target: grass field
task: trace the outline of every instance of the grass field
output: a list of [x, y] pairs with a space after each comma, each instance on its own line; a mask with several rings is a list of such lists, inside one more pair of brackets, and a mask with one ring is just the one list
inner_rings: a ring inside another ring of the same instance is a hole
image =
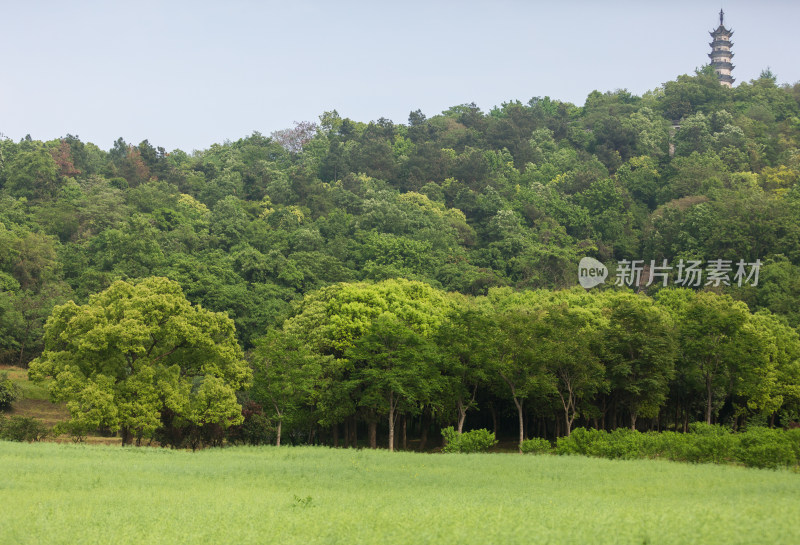
[[0, 544], [214, 543], [369, 543], [392, 544], [444, 543], [705, 544], [800, 544], [800, 475], [789, 472], [652, 461], [622, 461], [554, 456], [423, 454], [302, 447], [245, 447], [188, 452], [158, 449], [56, 444], [27, 444], [0, 442]]

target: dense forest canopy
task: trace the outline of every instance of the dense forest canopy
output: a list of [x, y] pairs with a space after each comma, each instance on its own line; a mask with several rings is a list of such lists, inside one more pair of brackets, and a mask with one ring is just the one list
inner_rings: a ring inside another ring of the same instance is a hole
[[[382, 118], [365, 124], [325, 111], [316, 123], [303, 122], [268, 137], [258, 133], [192, 153], [117, 140], [108, 152], [71, 134], [48, 142], [0, 140], [0, 363], [25, 365], [44, 350], [44, 324], [54, 307], [71, 299], [80, 306], [118, 281], [163, 276], [179, 284], [189, 302], [233, 319], [240, 348], [265, 355], [271, 346], [298, 340], [257, 341], [269, 333], [306, 331], [313, 353], [297, 357], [324, 366], [324, 358], [364, 362], [391, 343], [411, 343], [423, 352], [440, 334], [446, 306], [431, 301], [453, 291], [468, 296], [508, 297], [517, 290], [559, 290], [576, 286], [580, 258], [595, 257], [613, 271], [622, 260], [726, 260], [762, 263], [758, 285], [712, 286], [734, 327], [745, 327], [731, 315], [761, 316], [793, 331], [800, 323], [800, 84], [779, 86], [771, 72], [731, 89], [719, 85], [715, 75], [705, 68], [638, 97], [624, 90], [590, 93], [583, 107], [540, 96], [525, 102], [511, 101], [484, 113], [473, 104], [458, 105], [430, 118], [417, 109], [403, 125]], [[324, 337], [333, 329], [313, 330], [308, 313], [335, 295], [325, 287], [346, 285], [354, 293], [400, 277], [431, 292], [406, 294], [402, 285], [393, 286], [421, 307], [409, 316], [386, 307], [343, 339]], [[625, 319], [657, 323], [702, 310], [701, 302], [681, 303], [667, 289], [659, 305], [635, 310], [622, 300], [601, 305]], [[657, 413], [669, 389], [671, 375], [655, 379], [654, 398], [618, 395], [632, 416]], [[595, 329], [586, 315], [551, 309], [538, 316], [537, 326], [549, 331]], [[570, 425], [581, 414], [580, 401], [561, 391], [557, 407]], [[721, 409], [709, 398], [726, 386], [712, 375], [698, 414]], [[406, 391], [410, 404], [390, 408], [413, 413], [428, 393]], [[473, 397], [469, 385], [484, 380], [474, 377], [461, 385], [460, 411]], [[559, 393], [557, 384], [538, 384], [525, 391]], [[648, 340], [674, 351], [677, 338]], [[375, 408], [389, 390], [377, 388], [370, 399]], [[638, 289], [659, 299], [660, 283]], [[609, 391], [601, 380], [586, 397]], [[509, 407], [522, 400], [502, 394]], [[640, 365], [659, 366], [657, 360], [644, 358]], [[413, 367], [415, 356], [405, 355], [405, 365]], [[408, 338], [388, 339], [388, 330]]]

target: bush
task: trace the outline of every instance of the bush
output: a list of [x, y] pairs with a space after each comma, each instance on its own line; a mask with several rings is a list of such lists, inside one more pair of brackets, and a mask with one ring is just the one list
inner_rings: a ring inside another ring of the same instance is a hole
[[600, 430], [576, 428], [569, 437], [558, 438], [556, 454], [573, 454], [615, 459], [662, 458], [677, 461], [700, 463], [725, 463], [738, 462], [750, 467], [767, 468], [791, 467], [800, 463], [800, 430], [787, 431], [757, 427], [735, 434], [725, 427], [698, 423], [690, 425], [690, 433], [685, 434], [672, 431], [643, 433], [622, 428], [607, 432]]
[[44, 423], [33, 418], [18, 416], [0, 419], [0, 440], [36, 442], [46, 438], [50, 435], [50, 431]]
[[19, 398], [20, 391], [17, 385], [8, 378], [8, 373], [4, 371], [5, 372], [0, 372], [0, 411], [5, 411], [10, 409], [13, 402]]
[[579, 428], [572, 430], [571, 435], [558, 438], [556, 446], [556, 453], [560, 455], [573, 455], [596, 456], [596, 443], [602, 441], [606, 432], [602, 430]]
[[494, 433], [484, 429], [474, 430], [460, 434], [451, 426], [441, 430], [446, 443], [441, 452], [459, 452], [464, 453], [485, 452], [497, 443]]
[[796, 428], [785, 431], [788, 443], [790, 444], [794, 452], [796, 463], [800, 464], [800, 428]]
[[84, 442], [90, 430], [85, 423], [74, 421], [65, 421], [57, 423], [53, 428], [52, 431], [52, 435], [58, 436], [64, 434], [69, 435], [73, 442], [78, 443]]
[[723, 463], [733, 461], [734, 457], [733, 452], [737, 441], [730, 429], [722, 426], [711, 425], [701, 422], [690, 423], [689, 434], [684, 434], [684, 445], [679, 460], [697, 463]]
[[781, 430], [758, 427], [753, 427], [738, 435], [738, 443], [733, 452], [735, 459], [748, 467], [767, 468], [776, 469], [780, 467], [792, 467], [798, 462], [792, 443], [792, 436]]
[[521, 450], [523, 454], [546, 454], [552, 452], [552, 445], [548, 440], [541, 438], [531, 438], [533, 439], [524, 440], [521, 445]]

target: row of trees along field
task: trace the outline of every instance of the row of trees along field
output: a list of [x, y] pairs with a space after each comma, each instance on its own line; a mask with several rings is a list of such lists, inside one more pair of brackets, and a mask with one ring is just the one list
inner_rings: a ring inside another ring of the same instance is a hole
[[[388, 433], [387, 445], [407, 447], [408, 423], [417, 424], [422, 434], [433, 424], [456, 424], [459, 433], [480, 407], [488, 407], [497, 428], [497, 411], [511, 409], [516, 418], [520, 446], [526, 434], [549, 436], [569, 435], [576, 421], [604, 429], [627, 425], [634, 429], [643, 418], [649, 429], [687, 429], [690, 418], [701, 414], [707, 423], [719, 417], [738, 426], [749, 418], [796, 418], [800, 409], [800, 336], [785, 321], [766, 311], [751, 313], [745, 304], [725, 295], [681, 289], [662, 289], [654, 298], [628, 291], [535, 290], [490, 289], [486, 297], [446, 293], [419, 281], [387, 280], [376, 283], [338, 283], [307, 294], [284, 325], [259, 340], [251, 358], [252, 376], [235, 339], [232, 320], [188, 303], [177, 283], [161, 277], [134, 283], [119, 281], [81, 307], [72, 302], [57, 307], [46, 326], [46, 350], [30, 366], [31, 378], [55, 377], [50, 389], [55, 400], [69, 403], [73, 431], [122, 430], [123, 442], [156, 437], [162, 444], [220, 444], [225, 437], [258, 443], [267, 437], [308, 433], [338, 446], [340, 425], [344, 425], [344, 444], [357, 444], [358, 425], [367, 427], [370, 446], [376, 447], [379, 423]], [[238, 400], [245, 401], [246, 422]]]
[[[454, 292], [475, 297], [537, 289], [558, 290], [575, 285], [579, 259], [592, 256], [613, 268], [617, 260], [762, 260], [759, 285], [715, 287], [714, 291], [746, 304], [754, 316], [770, 315], [791, 329], [800, 325], [800, 86], [779, 86], [771, 73], [728, 90], [705, 68], [638, 97], [624, 91], [590, 94], [582, 107], [545, 98], [508, 102], [487, 112], [467, 103], [430, 117], [416, 110], [403, 125], [383, 119], [364, 124], [326, 111], [317, 123], [301, 123], [267, 137], [258, 134], [191, 153], [117, 140], [108, 152], [70, 135], [48, 142], [0, 139], [0, 361], [25, 366], [45, 348], [45, 321], [56, 306], [71, 300], [79, 307], [120, 280], [163, 277], [178, 283], [189, 302], [233, 320], [237, 345], [249, 357], [288, 343], [298, 357], [307, 352], [341, 361], [365, 361], [371, 347], [356, 343], [347, 355], [317, 344], [319, 330], [300, 338], [302, 311], [329, 286], [403, 278], [424, 283], [437, 293]], [[716, 393], [724, 374], [715, 374], [703, 396], [695, 393], [672, 408], [683, 419], [706, 419], [710, 400], [712, 418], [732, 418], [736, 411], [714, 403], [730, 403], [740, 377], [731, 375], [726, 394]], [[517, 405], [489, 388], [477, 388], [478, 422], [494, 413], [500, 422], [517, 421]], [[522, 403], [523, 420], [544, 405], [530, 399]], [[614, 410], [606, 408], [607, 426], [619, 425], [620, 400]], [[336, 399], [314, 399], [315, 412]], [[566, 417], [558, 420], [559, 433], [566, 433]], [[595, 418], [579, 407], [576, 418]], [[659, 285], [642, 290], [656, 297]], [[367, 421], [360, 406], [356, 419]], [[423, 411], [419, 419], [435, 418]]]

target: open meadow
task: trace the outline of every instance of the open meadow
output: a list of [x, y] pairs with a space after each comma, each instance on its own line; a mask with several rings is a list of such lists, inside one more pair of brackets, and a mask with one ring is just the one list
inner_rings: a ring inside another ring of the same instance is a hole
[[190, 451], [44, 443], [36, 444], [0, 442], [0, 514], [0, 544], [210, 543], [450, 543], [701, 544], [800, 543], [800, 474], [789, 472], [653, 461], [616, 461], [578, 457], [501, 454], [451, 455], [303, 447], [244, 447]]

